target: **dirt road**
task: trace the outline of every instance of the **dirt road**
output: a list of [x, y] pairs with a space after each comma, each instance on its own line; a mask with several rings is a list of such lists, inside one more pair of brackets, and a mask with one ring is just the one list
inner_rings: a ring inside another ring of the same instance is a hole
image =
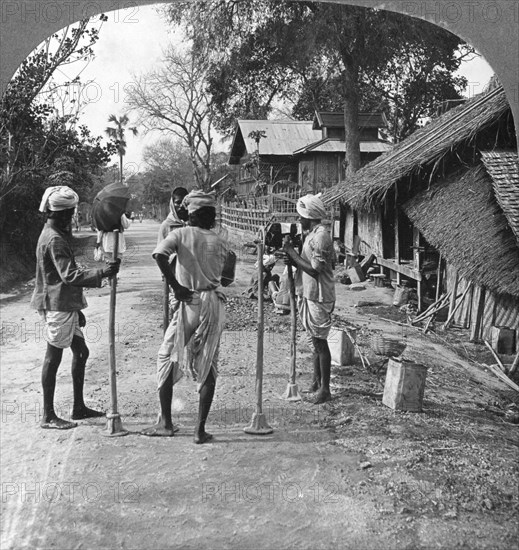
[[[121, 270], [117, 298], [117, 359], [119, 408], [128, 437], [105, 438], [103, 421], [85, 421], [76, 429], [63, 432], [40, 430], [41, 405], [40, 370], [45, 345], [36, 313], [29, 309], [30, 286], [1, 301], [2, 471], [2, 548], [78, 548], [350, 548], [354, 549], [421, 548], [517, 548], [517, 428], [476, 407], [475, 400], [485, 403], [503, 391], [485, 372], [469, 373], [469, 366], [447, 349], [439, 361], [438, 347], [412, 333], [404, 333], [410, 352], [437, 360], [429, 374], [424, 414], [398, 414], [381, 404], [381, 386], [359, 364], [333, 370], [334, 401], [319, 408], [307, 402], [290, 403], [283, 399], [289, 363], [288, 324], [268, 310], [265, 348], [264, 412], [275, 433], [263, 437], [244, 434], [254, 410], [256, 335], [254, 331], [255, 303], [240, 298], [252, 271], [253, 258], [240, 255], [236, 283], [227, 290], [230, 300], [229, 327], [222, 339], [219, 380], [208, 428], [215, 436], [215, 442], [197, 447], [191, 442], [198, 400], [194, 383], [185, 378], [174, 391], [174, 421], [182, 427], [174, 439], [146, 438], [138, 432], [156, 417], [155, 356], [161, 340], [161, 279], [151, 255], [158, 227], [156, 222], [134, 223], [127, 233], [130, 246]], [[86, 379], [87, 405], [109, 408], [107, 323], [109, 289], [88, 290], [86, 338], [91, 351]], [[359, 334], [377, 328], [402, 333], [402, 329], [353, 310], [359, 294], [340, 290], [336, 313], [358, 326]], [[70, 355], [67, 350], [60, 369], [56, 395], [57, 409], [67, 418], [71, 400]], [[309, 350], [298, 353], [299, 388], [307, 387], [310, 379]], [[92, 265], [91, 232], [76, 234], [84, 246], [79, 262]], [[380, 305], [390, 305], [391, 292], [373, 288]]]

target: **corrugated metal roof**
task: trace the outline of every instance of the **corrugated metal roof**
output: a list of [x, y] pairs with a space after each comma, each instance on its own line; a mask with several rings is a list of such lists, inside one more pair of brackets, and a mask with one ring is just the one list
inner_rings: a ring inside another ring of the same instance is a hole
[[[324, 126], [330, 128], [344, 128], [344, 113], [328, 112], [320, 112], [316, 112], [313, 123], [313, 129], [320, 129]], [[383, 128], [387, 126], [387, 122], [382, 112], [373, 112], [371, 113], [358, 113], [359, 121], [359, 127], [364, 128]]]
[[238, 123], [248, 153], [253, 153], [256, 149], [256, 142], [247, 136], [253, 131], [265, 131], [266, 137], [261, 139], [259, 145], [259, 155], [284, 155], [291, 156], [295, 150], [303, 147], [322, 138], [321, 130], [313, 130], [311, 121], [297, 121], [239, 120]]
[[484, 165], [492, 180], [493, 185], [497, 201], [506, 216], [507, 220], [519, 243], [519, 159], [518, 154], [514, 151], [482, 151], [481, 154]]
[[[331, 153], [345, 153], [345, 142], [338, 140], [328, 138], [308, 145], [298, 150], [294, 151], [294, 155], [299, 154], [304, 154], [312, 152]], [[382, 153], [391, 149], [391, 144], [379, 141], [360, 141], [360, 149], [361, 153]]]

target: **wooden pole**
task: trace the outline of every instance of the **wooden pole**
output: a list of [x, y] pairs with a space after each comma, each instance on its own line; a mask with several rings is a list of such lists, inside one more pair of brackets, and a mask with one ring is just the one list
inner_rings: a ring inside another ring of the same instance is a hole
[[514, 375], [516, 371], [519, 367], [519, 351], [518, 351], [510, 369], [508, 374], [510, 377]]
[[[463, 303], [465, 299], [466, 296], [470, 290], [472, 286], [472, 282], [467, 282], [467, 286], [459, 302], [457, 303], [449, 314], [443, 326], [444, 330], [448, 328], [453, 319], [456, 312]], [[456, 298], [455, 297], [454, 302], [456, 302]]]
[[450, 305], [449, 306], [448, 319], [450, 318], [453, 313], [455, 307], [457, 294], [458, 280], [458, 273], [459, 272], [455, 271], [455, 274], [453, 286], [451, 293]]
[[476, 318], [473, 326], [473, 330], [471, 331], [470, 342], [478, 342], [480, 339], [480, 335], [483, 319], [486, 294], [486, 289], [482, 286], [480, 289]]
[[[112, 276], [111, 281], [110, 301], [109, 310], [109, 357], [110, 377], [111, 399], [111, 414], [117, 414], [117, 408], [116, 371], [115, 338], [115, 321], [116, 299], [117, 276]], [[116, 230], [113, 232], [114, 236], [114, 243], [112, 260], [116, 261], [118, 256], [119, 232], [120, 231]]]
[[263, 260], [265, 233], [261, 230], [261, 236], [260, 240], [257, 244], [258, 282], [258, 310], [257, 333], [256, 373], [256, 380], [255, 384], [256, 396], [256, 411], [253, 415], [250, 426], [244, 428], [244, 432], [255, 435], [264, 435], [272, 433], [273, 429], [269, 425], [262, 411], [262, 397], [264, 345], [264, 311], [263, 288]]
[[295, 286], [293, 273], [291, 264], [287, 266], [289, 285], [289, 291], [291, 318], [290, 366], [288, 386], [283, 397], [291, 401], [301, 400], [301, 399], [296, 382], [296, 349], [297, 327], [296, 299], [295, 292]]
[[291, 350], [290, 373], [290, 382], [295, 385], [296, 371], [296, 342], [297, 326], [296, 309], [295, 286], [292, 266], [288, 266], [288, 276], [290, 288], [290, 298], [291, 320]]
[[[418, 229], [413, 225], [413, 240], [414, 262], [414, 266], [417, 272], [421, 272], [422, 265], [421, 264], [421, 260], [420, 233]], [[419, 313], [422, 312], [423, 307], [422, 300], [422, 284], [420, 278], [417, 282], [417, 308]]]
[[263, 371], [264, 349], [264, 304], [263, 281], [263, 256], [264, 248], [263, 243], [259, 243], [258, 248], [258, 302], [257, 339], [256, 368], [256, 385], [257, 405], [256, 410], [257, 414], [262, 414], [262, 393]]
[[441, 294], [441, 275], [442, 271], [441, 267], [442, 261], [442, 257], [441, 252], [439, 255], [437, 271], [436, 285], [436, 294], [435, 298], [437, 302], [438, 301]]
[[[117, 274], [111, 278], [111, 285], [109, 311], [109, 327], [108, 331], [109, 341], [109, 366], [110, 372], [109, 376], [111, 396], [111, 411], [107, 415], [107, 429], [105, 435], [110, 436], [120, 436], [127, 435], [128, 431], [123, 428], [120, 416], [118, 412], [117, 394], [116, 371], [115, 338], [115, 320], [116, 300]], [[112, 260], [116, 261], [118, 257], [119, 247], [119, 230], [113, 231], [114, 239]]]
[[[394, 238], [395, 260], [396, 265], [400, 265], [400, 250], [399, 219], [399, 215], [397, 201], [396, 188], [395, 188], [394, 211]], [[400, 286], [401, 282], [401, 276], [400, 272], [397, 272], [396, 277], [397, 281], [397, 285]], [[420, 311], [420, 309], [417, 310]]]

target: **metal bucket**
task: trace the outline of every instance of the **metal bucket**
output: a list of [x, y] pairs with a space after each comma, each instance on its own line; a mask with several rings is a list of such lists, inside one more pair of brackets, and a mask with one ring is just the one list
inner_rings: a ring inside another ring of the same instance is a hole
[[423, 365], [406, 361], [400, 361], [393, 359], [389, 359], [382, 402], [385, 405], [395, 410], [414, 412], [422, 412], [422, 408], [426, 379], [427, 367]]

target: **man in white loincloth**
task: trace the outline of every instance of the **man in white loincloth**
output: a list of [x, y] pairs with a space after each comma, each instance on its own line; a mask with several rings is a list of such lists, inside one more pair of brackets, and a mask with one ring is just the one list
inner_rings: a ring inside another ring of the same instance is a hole
[[299, 313], [303, 326], [311, 337], [314, 349], [313, 358], [313, 381], [309, 391], [318, 392], [313, 403], [318, 404], [331, 400], [330, 386], [331, 356], [327, 340], [331, 327], [331, 316], [335, 303], [335, 284], [333, 274], [335, 254], [331, 237], [320, 221], [327, 216], [325, 207], [318, 195], [309, 194], [299, 199], [296, 206], [303, 232], [307, 232], [300, 257], [292, 246], [290, 237], [285, 237], [284, 249], [291, 263], [297, 267], [295, 282]]
[[[176, 301], [173, 315], [158, 354], [157, 364], [159, 397], [161, 412], [159, 422], [141, 432], [149, 436], [173, 436], [174, 432], [171, 415], [173, 385], [179, 381], [184, 373], [184, 349], [189, 343], [189, 368], [198, 383], [199, 399], [199, 413], [194, 435], [195, 443], [200, 444], [211, 440], [213, 436], [205, 431], [205, 425], [213, 399], [217, 374], [217, 363], [220, 339], [225, 323], [225, 296], [220, 289], [222, 271], [227, 257], [228, 244], [211, 229], [215, 226], [216, 212], [214, 195], [192, 190], [183, 200], [189, 214], [189, 226], [175, 230], [157, 245], [153, 255], [162, 273], [172, 288]], [[169, 259], [173, 253], [177, 255], [175, 273], [170, 272]]]
[[47, 348], [42, 371], [43, 401], [44, 408], [41, 428], [67, 429], [77, 427], [76, 423], [59, 418], [54, 409], [54, 397], [57, 372], [62, 359], [63, 349], [70, 347], [73, 355], [72, 364], [72, 374], [74, 399], [71, 416], [72, 420], [76, 420], [102, 416], [105, 413], [88, 408], [84, 403], [83, 392], [86, 362], [89, 354], [81, 327], [85, 327], [86, 321], [81, 310], [88, 306], [83, 295], [83, 287], [100, 287], [102, 278], [116, 275], [119, 268], [119, 262], [111, 262], [105, 269], [81, 269], [76, 264], [71, 243], [72, 221], [74, 210], [78, 203], [78, 195], [68, 186], [54, 186], [46, 189], [39, 210], [47, 214], [47, 221], [38, 240], [36, 255], [37, 259], [35, 287], [30, 305], [39, 312], [46, 325], [46, 334]]

